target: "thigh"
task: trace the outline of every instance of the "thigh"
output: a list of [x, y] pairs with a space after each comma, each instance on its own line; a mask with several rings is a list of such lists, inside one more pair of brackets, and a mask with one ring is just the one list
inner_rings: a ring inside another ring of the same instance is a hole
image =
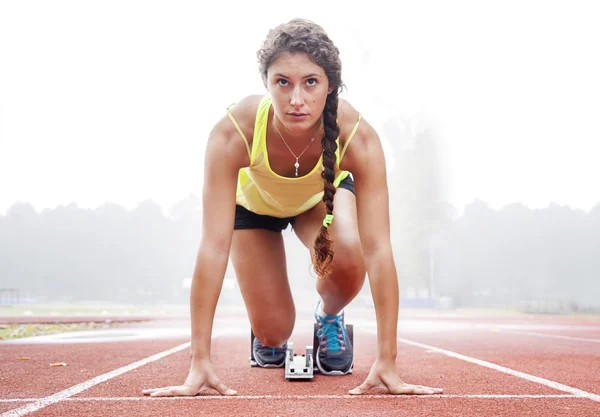
[[[358, 227], [355, 195], [350, 190], [343, 188], [338, 188], [334, 198], [334, 218], [328, 230], [333, 241], [334, 258], [332, 264], [332, 271], [342, 271], [351, 272], [358, 279], [364, 278], [365, 272], [364, 262]], [[317, 206], [298, 216], [294, 220], [293, 227], [296, 234], [306, 247], [313, 253], [314, 242], [323, 222], [326, 212], [325, 204], [321, 201]]]
[[295, 310], [288, 280], [284, 244], [281, 233], [263, 229], [234, 230], [231, 251], [231, 259], [248, 313], [253, 331], [262, 343], [266, 344], [271, 340], [277, 339], [286, 340], [293, 329], [295, 318]]

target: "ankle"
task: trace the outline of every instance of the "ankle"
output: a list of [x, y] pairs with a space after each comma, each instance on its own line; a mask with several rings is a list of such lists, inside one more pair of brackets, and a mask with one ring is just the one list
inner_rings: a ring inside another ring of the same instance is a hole
[[338, 311], [334, 312], [329, 310], [328, 311], [326, 305], [324, 308], [324, 303], [322, 299], [321, 299], [319, 303], [318, 302], [317, 314], [322, 318], [326, 316], [340, 316], [343, 312], [343, 310]]

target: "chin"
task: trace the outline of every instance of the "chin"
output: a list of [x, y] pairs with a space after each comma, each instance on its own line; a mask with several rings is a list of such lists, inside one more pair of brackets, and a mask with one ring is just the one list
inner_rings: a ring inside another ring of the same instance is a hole
[[288, 129], [294, 131], [300, 131], [312, 128], [318, 120], [315, 120], [310, 116], [297, 117], [297, 116], [286, 115], [285, 120]]

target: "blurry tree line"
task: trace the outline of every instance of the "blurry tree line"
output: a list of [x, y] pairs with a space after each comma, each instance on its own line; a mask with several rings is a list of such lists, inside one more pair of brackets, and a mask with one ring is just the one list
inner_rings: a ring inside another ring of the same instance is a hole
[[39, 215], [31, 205], [24, 203], [15, 203], [4, 216], [0, 216], [0, 288], [20, 288], [22, 298], [29, 294], [36, 301], [94, 300], [124, 302], [171, 302], [182, 298], [182, 279], [192, 276], [201, 230], [200, 200], [192, 195], [173, 207], [168, 217], [163, 214], [161, 207], [151, 201], [146, 201], [130, 212], [117, 204], [106, 204], [94, 210], [78, 208], [74, 203], [54, 209], [45, 209]]
[[600, 307], [600, 203], [588, 212], [554, 204], [546, 208], [532, 210], [520, 204], [512, 204], [495, 211], [482, 201], [476, 200], [466, 207], [463, 216], [453, 222], [436, 254], [439, 264], [436, 276], [440, 293], [452, 297], [461, 305], [516, 305], [538, 301], [552, 304], [561, 303], [552, 308], [574, 311]]
[[510, 204], [497, 211], [490, 208], [484, 201], [476, 200], [467, 206], [460, 217], [456, 209], [447, 203], [445, 194], [449, 186], [445, 181], [439, 138], [433, 127], [424, 125], [416, 119], [402, 120], [390, 119], [384, 125], [383, 134], [391, 140], [396, 159], [394, 168], [387, 179], [390, 194], [391, 232], [393, 251], [405, 305], [411, 306], [410, 298], [428, 298], [430, 307], [437, 305], [441, 297], [451, 298], [453, 306], [506, 307], [517, 307], [532, 311], [544, 311], [544, 306], [532, 307], [534, 302], [547, 303], [552, 311], [600, 309], [600, 202], [588, 214], [581, 210], [553, 204], [546, 208], [532, 210], [520, 204]]
[[[448, 185], [443, 182], [439, 147], [435, 130], [426, 127], [420, 128], [390, 120], [384, 126], [384, 135], [392, 139], [396, 162], [388, 177], [392, 245], [405, 306], [407, 298], [435, 300], [440, 297], [452, 297], [456, 306], [513, 306], [522, 301], [541, 300], [559, 300], [575, 306], [600, 306], [600, 204], [588, 213], [552, 204], [548, 208], [532, 210], [520, 204], [509, 205], [497, 211], [477, 200], [468, 205], [461, 216], [445, 200], [444, 192]], [[164, 214], [161, 207], [149, 200], [130, 211], [116, 204], [106, 204], [93, 210], [80, 208], [74, 203], [37, 213], [28, 203], [15, 203], [0, 220], [0, 288], [19, 288], [23, 297], [31, 297], [35, 302], [89, 300], [135, 303], [188, 302], [188, 290], [182, 287], [182, 280], [192, 276], [201, 235], [201, 202], [199, 197], [191, 194]], [[291, 284], [295, 294], [314, 287], [314, 277], [310, 274], [309, 254], [288, 230], [284, 233]]]
[[[192, 194], [171, 208], [166, 216], [163, 209], [151, 200], [147, 200], [131, 211], [112, 203], [93, 209], [80, 208], [74, 203], [54, 209], [44, 209], [40, 214], [28, 203], [19, 202], [12, 205], [5, 216], [0, 216], [0, 289], [19, 289], [21, 302], [55, 302], [90, 301], [128, 303], [184, 303], [189, 301], [189, 289], [183, 282], [192, 278], [202, 231], [202, 207], [200, 198]], [[284, 234], [288, 251], [288, 268], [294, 291], [303, 296], [307, 286], [314, 288], [314, 275], [311, 280], [309, 253], [288, 229]], [[220, 301], [242, 303], [237, 286], [224, 285]], [[236, 281], [231, 262], [226, 273], [226, 278]], [[14, 299], [11, 292], [7, 298]]]

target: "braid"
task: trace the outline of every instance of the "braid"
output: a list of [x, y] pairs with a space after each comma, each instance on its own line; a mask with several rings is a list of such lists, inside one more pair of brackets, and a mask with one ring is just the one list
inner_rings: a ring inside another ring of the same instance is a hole
[[[336, 140], [338, 138], [340, 130], [337, 122], [338, 92], [334, 91], [328, 95], [323, 115], [324, 129], [324, 134], [322, 138], [323, 156], [323, 165], [324, 169], [322, 175], [324, 182], [324, 190], [323, 201], [325, 204], [327, 214], [331, 215], [333, 212], [336, 189], [334, 185], [337, 143]], [[329, 265], [333, 259], [332, 240], [329, 235], [328, 228], [322, 225], [316, 239], [314, 244], [315, 258], [315, 270], [321, 276], [325, 276]]]

